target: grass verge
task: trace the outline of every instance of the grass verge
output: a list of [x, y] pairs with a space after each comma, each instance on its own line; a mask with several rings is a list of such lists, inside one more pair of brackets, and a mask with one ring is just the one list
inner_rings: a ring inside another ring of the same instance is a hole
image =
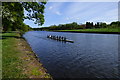
[[[0, 39], [0, 80], [2, 79], [2, 40]], [[0, 38], [2, 38], [1, 36], [3, 35], [1, 34], [0, 33]]]
[[9, 33], [3, 33], [2, 36], [1, 41], [2, 39], [2, 77], [3, 79], [8, 78], [26, 78], [30, 79], [35, 78], [49, 78], [50, 80], [52, 79], [50, 75], [48, 74], [46, 69], [44, 69], [42, 65], [38, 60], [33, 52], [27, 43], [23, 38], [21, 38], [19, 33], [17, 32], [13, 32]]
[[16, 39], [18, 35], [16, 34], [18, 33], [3, 33], [2, 36], [2, 69], [3, 73], [2, 71], [2, 77], [5, 78], [23, 78], [27, 75], [23, 74], [22, 73], [22, 62], [19, 58], [18, 56], [20, 56], [20, 53], [17, 49], [16, 51], [17, 43], [17, 39]]

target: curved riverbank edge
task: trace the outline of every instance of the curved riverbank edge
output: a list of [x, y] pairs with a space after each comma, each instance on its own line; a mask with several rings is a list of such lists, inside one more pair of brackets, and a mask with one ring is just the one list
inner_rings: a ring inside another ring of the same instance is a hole
[[18, 44], [19, 42], [19, 47], [18, 47], [20, 51], [24, 54], [21, 58], [23, 60], [24, 64], [25, 65], [23, 69], [24, 69], [24, 74], [29, 74], [27, 76], [31, 79], [44, 79], [53, 80], [51, 76], [47, 71], [47, 69], [45, 69], [43, 65], [40, 61], [40, 60], [36, 54], [32, 49], [27, 41], [28, 40], [24, 40], [26, 39], [22, 37], [21, 39], [20, 37]]
[[92, 32], [87, 31], [81, 32], [83, 31], [50, 31], [53, 32], [62, 32], [75, 33], [91, 33], [104, 34], [120, 34], [120, 32], [94, 32], [90, 31]]

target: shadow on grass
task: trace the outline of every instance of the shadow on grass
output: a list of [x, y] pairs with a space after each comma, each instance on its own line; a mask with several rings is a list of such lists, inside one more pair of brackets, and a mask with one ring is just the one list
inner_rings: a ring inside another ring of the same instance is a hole
[[0, 37], [0, 41], [1, 39], [5, 39], [7, 38]]
[[22, 39], [24, 37], [14, 36], [8, 36], [2, 35], [2, 37], [0, 37], [0, 39], [4, 39], [11, 38]]
[[10, 31], [8, 32], [0, 32], [0, 33], [4, 34], [5, 33], [21, 33], [18, 31]]
[[[21, 37], [17, 36], [5, 35], [1, 35], [0, 37], [0, 41], [2, 39], [14, 38], [19, 39], [23, 39], [23, 37], [19, 36]], [[16, 31], [12, 31], [8, 32], [1, 32], [1, 34], [10, 33], [19, 33], [20, 35], [20, 32]]]

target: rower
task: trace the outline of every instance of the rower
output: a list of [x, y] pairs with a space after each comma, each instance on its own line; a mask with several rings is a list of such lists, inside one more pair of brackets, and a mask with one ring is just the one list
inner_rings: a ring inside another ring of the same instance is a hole
[[51, 36], [51, 40], [53, 38], [52, 34]]
[[61, 40], [61, 36], [59, 36], [59, 40]]
[[66, 41], [66, 37], [64, 37], [64, 41]]
[[49, 38], [49, 35], [47, 35], [47, 38]]
[[58, 41], [58, 36], [56, 38]]
[[49, 39], [50, 38], [53, 36], [49, 35]]
[[55, 39], [55, 36], [53, 36], [53, 39]]
[[62, 42], [64, 39], [64, 37], [61, 37]]

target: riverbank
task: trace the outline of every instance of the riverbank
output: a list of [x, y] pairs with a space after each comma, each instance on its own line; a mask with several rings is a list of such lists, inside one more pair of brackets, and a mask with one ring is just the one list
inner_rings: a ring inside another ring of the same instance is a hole
[[20, 35], [20, 33], [16, 32], [12, 32], [10, 33], [2, 33], [2, 39], [1, 37], [2, 41], [2, 64], [3, 62], [2, 67], [2, 76], [3, 80], [5, 78], [26, 78], [31, 79], [48, 78], [50, 80], [53, 78], [48, 74], [46, 69], [43, 67], [42, 63], [39, 62], [39, 60], [28, 44]]
[[79, 33], [94, 33], [107, 34], [120, 34], [120, 28], [101, 28], [99, 29], [83, 29], [69, 30], [54, 30], [54, 32], [66, 32]]

